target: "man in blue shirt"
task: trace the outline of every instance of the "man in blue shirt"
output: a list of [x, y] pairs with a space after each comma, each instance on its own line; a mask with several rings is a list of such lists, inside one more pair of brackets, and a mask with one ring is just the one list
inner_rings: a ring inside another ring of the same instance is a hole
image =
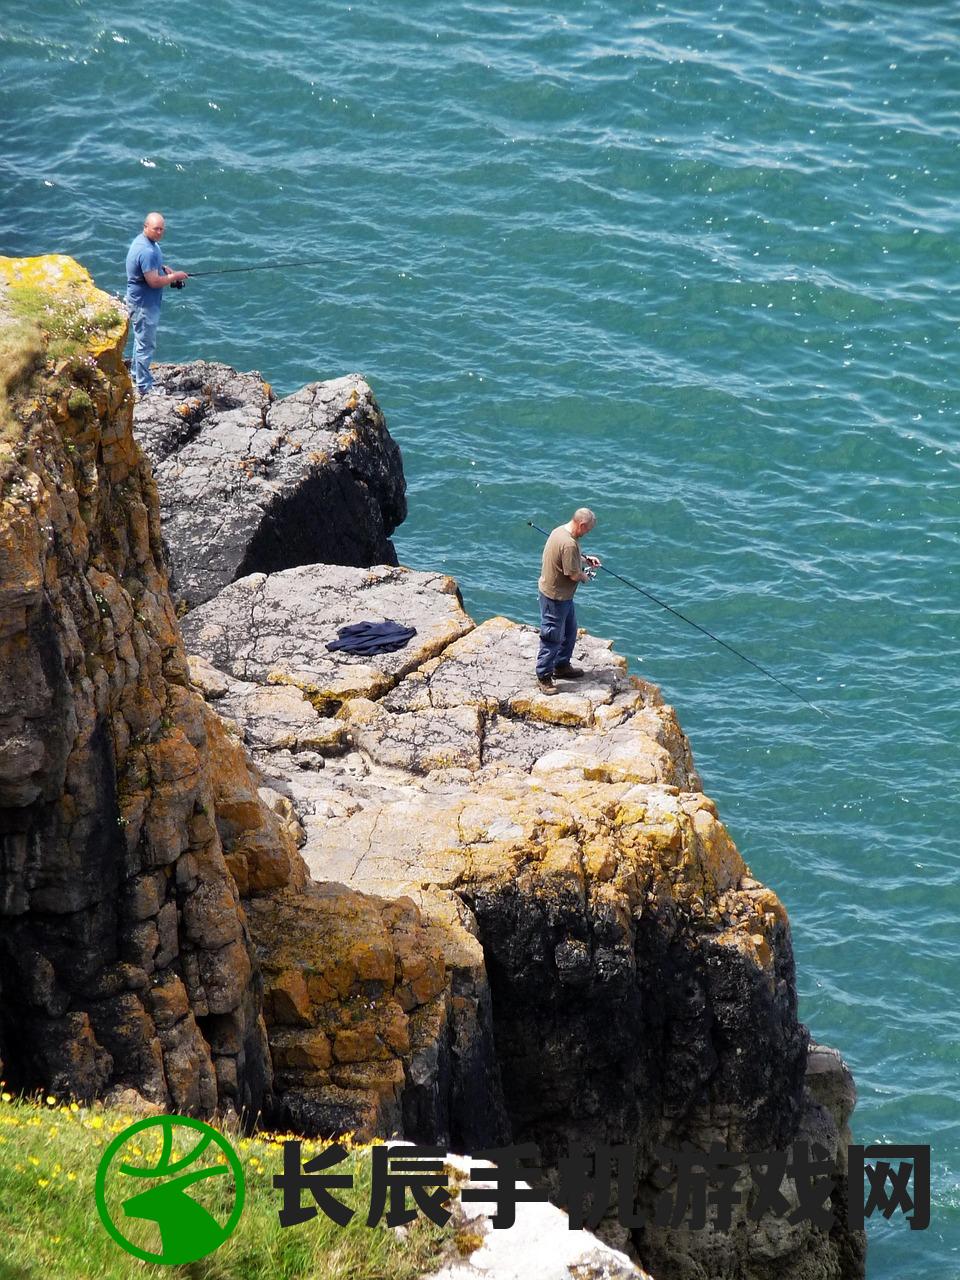
[[126, 259], [127, 287], [126, 300], [132, 323], [134, 343], [131, 373], [138, 395], [143, 396], [153, 389], [154, 382], [149, 366], [155, 352], [163, 288], [188, 279], [188, 273], [174, 270], [164, 265], [159, 243], [164, 234], [165, 224], [163, 215], [153, 211], [146, 216], [142, 233], [135, 238], [130, 247]]

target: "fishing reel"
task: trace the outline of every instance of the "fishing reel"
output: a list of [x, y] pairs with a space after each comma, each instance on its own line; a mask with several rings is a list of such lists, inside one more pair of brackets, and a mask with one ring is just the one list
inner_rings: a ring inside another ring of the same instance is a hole
[[596, 578], [597, 574], [597, 568], [584, 562], [582, 565], [581, 571], [588, 579], [592, 580]]
[[182, 290], [185, 286], [186, 281], [182, 280], [178, 280], [171, 283], [169, 287], [173, 289], [177, 289]]

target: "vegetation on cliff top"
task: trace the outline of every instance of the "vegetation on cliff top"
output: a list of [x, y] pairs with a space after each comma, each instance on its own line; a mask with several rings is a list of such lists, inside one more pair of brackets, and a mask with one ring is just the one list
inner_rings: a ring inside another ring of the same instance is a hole
[[55, 289], [41, 285], [11, 284], [6, 295], [6, 308], [14, 320], [32, 326], [39, 334], [47, 358], [69, 357], [87, 353], [93, 339], [104, 337], [121, 323], [123, 318], [118, 306], [101, 305], [76, 283], [63, 289]]
[[[94, 1188], [98, 1164], [108, 1144], [124, 1129], [141, 1118], [113, 1108], [65, 1105], [55, 1098], [29, 1100], [0, 1093], [0, 1236], [3, 1240], [0, 1279], [35, 1280], [54, 1275], [63, 1280], [126, 1280], [157, 1269], [123, 1252], [101, 1225], [96, 1209]], [[365, 1226], [371, 1175], [369, 1149], [356, 1147], [336, 1171], [353, 1175], [354, 1187], [335, 1191], [336, 1197], [357, 1210], [343, 1229], [320, 1213], [312, 1221], [282, 1229], [277, 1218], [282, 1194], [273, 1188], [273, 1176], [282, 1170], [282, 1137], [263, 1133], [247, 1138], [222, 1129], [244, 1165], [246, 1188], [244, 1207], [236, 1230], [218, 1250], [196, 1263], [162, 1268], [172, 1280], [368, 1280], [411, 1280], [435, 1269], [455, 1238], [452, 1227], [442, 1232], [421, 1214], [405, 1231]], [[317, 1154], [325, 1144], [303, 1139], [303, 1160]], [[154, 1223], [130, 1221], [130, 1228], [156, 1232]], [[147, 1237], [142, 1247], [157, 1250], [159, 1237]], [[313, 1203], [305, 1192], [302, 1204]]]
[[0, 317], [0, 441], [12, 442], [19, 432], [11, 405], [11, 396], [17, 387], [22, 386], [29, 376], [38, 366], [43, 354], [44, 347], [42, 334], [38, 326], [29, 319], [8, 317]]
[[[64, 268], [59, 279], [49, 279], [50, 258], [21, 260], [2, 259], [2, 263], [18, 265], [17, 275], [11, 270], [0, 270], [0, 443], [13, 444], [22, 432], [16, 422], [14, 402], [18, 394], [39, 391], [38, 379], [58, 362], [68, 374], [74, 362], [97, 354], [117, 339], [117, 331], [125, 322], [121, 307], [94, 287], [87, 274], [74, 263], [72, 273]], [[34, 263], [38, 264], [35, 273], [22, 268]]]

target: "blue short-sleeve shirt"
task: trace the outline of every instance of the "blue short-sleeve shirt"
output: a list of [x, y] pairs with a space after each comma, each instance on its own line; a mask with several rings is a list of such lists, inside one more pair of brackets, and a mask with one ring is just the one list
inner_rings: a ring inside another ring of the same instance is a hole
[[145, 234], [141, 233], [132, 242], [126, 258], [127, 288], [127, 300], [131, 303], [147, 310], [159, 312], [163, 295], [163, 289], [150, 286], [145, 279], [144, 274], [148, 269], [163, 273], [163, 260], [159, 244], [151, 241]]

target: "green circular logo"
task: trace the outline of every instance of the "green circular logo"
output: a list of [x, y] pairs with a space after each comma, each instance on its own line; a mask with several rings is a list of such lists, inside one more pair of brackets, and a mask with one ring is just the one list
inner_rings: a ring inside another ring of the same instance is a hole
[[[241, 1161], [224, 1135], [196, 1119], [164, 1115], [146, 1118], [127, 1127], [108, 1145], [97, 1170], [95, 1189], [97, 1210], [105, 1228], [118, 1245], [133, 1256], [148, 1262], [170, 1265], [187, 1264], [206, 1256], [222, 1245], [238, 1225], [245, 1197], [245, 1182]], [[155, 1223], [155, 1228], [136, 1232], [133, 1219]], [[153, 1239], [159, 1234], [160, 1252], [146, 1248], [151, 1231]], [[119, 1217], [130, 1234], [141, 1237], [139, 1243], [117, 1225]], [[187, 1193], [195, 1186], [198, 1198]]]

